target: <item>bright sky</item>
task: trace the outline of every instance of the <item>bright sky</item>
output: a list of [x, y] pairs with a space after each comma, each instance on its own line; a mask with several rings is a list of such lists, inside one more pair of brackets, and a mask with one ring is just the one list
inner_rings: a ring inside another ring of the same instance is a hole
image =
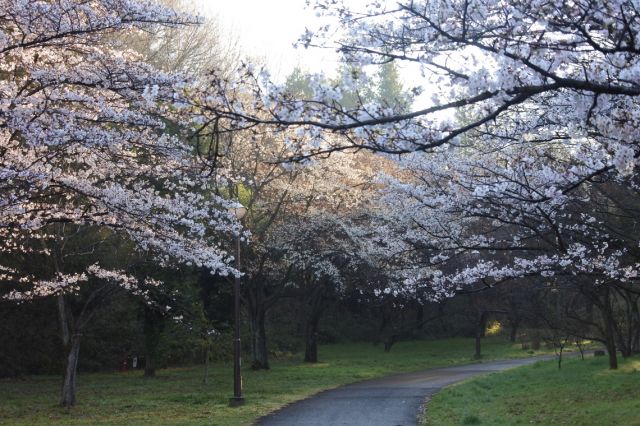
[[199, 0], [205, 15], [218, 16], [219, 21], [234, 35], [238, 37], [242, 50], [248, 55], [259, 58], [264, 58], [269, 69], [276, 78], [285, 78], [297, 64], [311, 72], [323, 71], [330, 72], [337, 67], [337, 57], [332, 51], [317, 49], [296, 49], [292, 46], [307, 27], [314, 28], [321, 22], [312, 10], [305, 9], [305, 0]]
[[[326, 18], [319, 18], [312, 9], [306, 9], [306, 0], [196, 0], [196, 4], [203, 7], [198, 12], [208, 16], [216, 17], [232, 37], [237, 37], [242, 51], [249, 57], [263, 58], [274, 80], [282, 82], [296, 66], [313, 73], [322, 71], [331, 75], [338, 67], [338, 56], [333, 50], [312, 48], [294, 48], [293, 45], [303, 33], [305, 28], [314, 29], [329, 22]], [[400, 71], [405, 81], [405, 88], [412, 88], [417, 81], [422, 80], [417, 69], [400, 67]], [[422, 108], [432, 105], [429, 89], [414, 101], [414, 108]], [[357, 10], [370, 0], [346, 0], [345, 3], [353, 5]]]

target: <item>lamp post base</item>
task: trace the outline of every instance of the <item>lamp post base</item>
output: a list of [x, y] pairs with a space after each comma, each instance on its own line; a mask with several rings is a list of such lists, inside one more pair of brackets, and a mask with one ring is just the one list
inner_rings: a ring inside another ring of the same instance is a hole
[[242, 397], [231, 397], [229, 400], [229, 406], [231, 407], [235, 407], [244, 405], [245, 401], [246, 400]]

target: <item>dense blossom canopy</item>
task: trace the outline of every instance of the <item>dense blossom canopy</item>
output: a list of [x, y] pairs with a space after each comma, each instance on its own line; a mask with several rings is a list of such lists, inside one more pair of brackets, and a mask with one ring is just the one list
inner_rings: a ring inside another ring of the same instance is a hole
[[[175, 261], [195, 265], [224, 274], [231, 272], [225, 252], [218, 245], [221, 233], [238, 232], [239, 224], [226, 212], [230, 203], [211, 190], [218, 177], [197, 160], [193, 149], [175, 128], [190, 118], [178, 116], [173, 104], [178, 103], [186, 83], [179, 76], [161, 72], [146, 64], [134, 52], [118, 50], [114, 39], [119, 33], [161, 25], [177, 26], [194, 24], [198, 19], [180, 15], [151, 1], [113, 0], [78, 1], [74, 0], [43, 1], [1, 0], [0, 5], [0, 230], [5, 258], [39, 248], [32, 240], [48, 240], [47, 224], [68, 223], [107, 226], [134, 241], [139, 249], [153, 254], [160, 263], [168, 265]], [[36, 282], [36, 288], [28, 294], [44, 295], [74, 289], [89, 276], [120, 282], [124, 288], [134, 285], [122, 274], [112, 277], [98, 266], [68, 274], [59, 270], [54, 278], [23, 276], [8, 266], [3, 269], [2, 279]]]
[[[401, 238], [422, 253], [416, 256], [427, 269], [403, 281], [415, 284], [418, 275], [446, 295], [461, 285], [488, 279], [494, 282], [525, 275], [584, 274], [596, 276], [596, 282], [630, 280], [638, 275], [632, 251], [637, 250], [637, 241], [609, 233], [606, 215], [588, 210], [605, 183], [637, 196], [636, 168], [640, 151], [640, 119], [638, 106], [640, 59], [637, 35], [640, 31], [640, 11], [632, 0], [582, 1], [527, 0], [511, 1], [475, 0], [372, 2], [360, 10], [336, 0], [317, 0], [309, 3], [320, 14], [336, 17], [342, 35], [336, 40], [336, 26], [325, 26], [300, 37], [302, 46], [335, 47], [354, 68], [394, 61], [423, 80], [412, 93], [429, 105], [412, 111], [397, 111], [379, 102], [365, 101], [346, 107], [339, 102], [343, 93], [356, 87], [352, 74], [346, 73], [337, 85], [320, 75], [310, 77], [312, 99], [298, 99], [270, 80], [268, 74], [246, 67], [233, 81], [214, 80], [203, 105], [203, 119], [225, 120], [230, 128], [296, 129], [288, 138], [292, 158], [301, 159], [343, 151], [365, 149], [383, 153], [405, 155], [397, 163], [408, 172], [402, 178], [392, 177], [385, 209], [391, 213], [388, 239]], [[400, 223], [406, 224], [404, 234], [397, 232]]]

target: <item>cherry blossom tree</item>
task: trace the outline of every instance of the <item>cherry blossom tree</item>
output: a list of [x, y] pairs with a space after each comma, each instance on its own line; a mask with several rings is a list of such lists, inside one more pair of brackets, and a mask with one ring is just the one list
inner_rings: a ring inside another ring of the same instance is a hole
[[[575, 2], [525, 0], [506, 3], [488, 1], [450, 1], [372, 2], [364, 10], [352, 10], [341, 2], [318, 0], [311, 4], [321, 14], [333, 15], [344, 30], [343, 37], [336, 40], [333, 26], [326, 26], [315, 32], [309, 31], [300, 40], [304, 46], [335, 47], [346, 61], [360, 66], [393, 61], [410, 66], [423, 75], [423, 83], [414, 91], [431, 94], [430, 106], [421, 109], [400, 113], [376, 103], [365, 103], [353, 108], [342, 107], [338, 102], [343, 92], [358, 82], [346, 74], [339, 85], [332, 85], [320, 76], [312, 78], [314, 99], [302, 100], [287, 96], [284, 89], [269, 82], [268, 76], [247, 68], [232, 82], [212, 84], [210, 109], [239, 126], [249, 126], [262, 123], [277, 127], [299, 127], [305, 130], [305, 140], [291, 140], [300, 157], [340, 150], [367, 149], [392, 153], [424, 151], [458, 140], [462, 135], [477, 132], [489, 138], [503, 138], [499, 117], [510, 117], [518, 134], [535, 133], [538, 138], [597, 144], [606, 155], [606, 161], [593, 167], [589, 173], [576, 176], [575, 183], [614, 168], [626, 173], [633, 168], [636, 160], [635, 133], [633, 111], [638, 90], [634, 77], [637, 65], [635, 38], [638, 13], [631, 1]], [[442, 119], [442, 112], [454, 110], [474, 118], [467, 122]], [[234, 97], [230, 85], [240, 92], [251, 91], [255, 96], [250, 98]], [[338, 139], [328, 134], [345, 136]], [[531, 114], [522, 115], [523, 108]]]
[[374, 179], [375, 174], [388, 163], [384, 159], [362, 153], [358, 155], [335, 155], [328, 159], [303, 166], [291, 165], [304, 173], [296, 180], [296, 190], [292, 191], [292, 196], [302, 202], [289, 206], [290, 212], [286, 219], [275, 227], [268, 242], [271, 251], [281, 253], [281, 262], [290, 274], [287, 280], [288, 292], [301, 303], [301, 328], [305, 334], [305, 362], [318, 362], [317, 345], [321, 319], [329, 301], [343, 297], [345, 293], [370, 284], [361, 272], [382, 268], [390, 253], [375, 239], [381, 235], [373, 230], [377, 223], [373, 203], [379, 186]]
[[290, 222], [286, 228], [279, 230], [284, 234], [280, 236], [281, 246], [285, 251], [284, 260], [293, 268], [290, 286], [295, 289], [302, 307], [302, 327], [304, 331], [305, 348], [304, 361], [313, 363], [318, 362], [318, 344], [319, 324], [325, 309], [327, 299], [344, 291], [346, 276], [349, 270], [354, 270], [361, 259], [362, 251], [352, 236], [349, 222], [344, 218], [327, 212], [317, 211]]
[[[367, 198], [364, 186], [369, 185], [373, 173], [355, 159], [345, 156], [335, 156], [325, 162], [313, 162], [303, 165], [286, 162], [292, 153], [291, 139], [306, 136], [289, 131], [275, 132], [250, 126], [241, 131], [212, 108], [217, 99], [205, 90], [194, 92], [188, 101], [200, 114], [200, 120], [205, 124], [198, 132], [198, 137], [204, 140], [214, 140], [211, 151], [223, 153], [222, 166], [242, 182], [232, 190], [249, 210], [244, 222], [252, 231], [249, 245], [245, 248], [244, 300], [249, 316], [252, 338], [252, 369], [269, 368], [265, 325], [267, 314], [285, 290], [287, 281], [302, 282], [298, 262], [292, 261], [298, 246], [291, 242], [302, 238], [300, 222], [315, 221], [319, 211], [336, 212], [353, 208]], [[312, 76], [305, 75], [299, 70], [291, 75], [286, 84], [286, 91], [292, 96], [306, 92], [311, 85]], [[355, 90], [339, 100], [344, 103], [353, 103], [361, 95]], [[220, 82], [232, 91], [236, 90], [232, 81]], [[317, 282], [313, 279], [307, 286], [312, 289]], [[251, 99], [251, 93], [236, 94]]]
[[123, 271], [106, 269], [97, 264], [82, 269], [68, 270], [59, 261], [49, 273], [35, 274], [11, 267], [12, 258], [40, 254], [54, 256], [48, 243], [60, 238], [49, 230], [55, 224], [107, 227], [130, 241], [141, 251], [150, 253], [162, 267], [180, 263], [205, 268], [220, 274], [236, 273], [229, 265], [230, 259], [219, 243], [221, 234], [238, 233], [241, 225], [226, 210], [233, 204], [212, 190], [226, 179], [196, 156], [194, 149], [179, 132], [168, 132], [166, 124], [182, 123], [187, 131], [190, 118], [182, 97], [189, 84], [178, 76], [161, 72], [142, 61], [138, 54], [118, 48], [116, 35], [126, 31], [151, 29], [158, 25], [173, 27], [197, 24], [197, 18], [179, 14], [152, 1], [115, 0], [67, 1], [35, 1], [1, 0], [0, 9], [0, 236], [3, 240], [1, 278], [15, 287], [7, 297], [18, 300], [49, 296], [58, 297], [64, 343], [70, 350], [62, 400], [63, 406], [75, 404], [75, 380], [80, 334], [73, 328], [78, 324], [65, 317], [65, 294], [76, 293], [88, 279], [110, 282], [135, 293], [143, 291], [140, 281]]
[[[317, 0], [309, 3], [319, 14], [333, 16], [338, 24], [309, 31], [300, 38], [303, 46], [336, 48], [351, 66], [365, 68], [372, 64], [398, 63], [420, 83], [413, 91], [419, 100], [411, 111], [397, 110], [369, 100], [346, 106], [339, 103], [343, 95], [358, 84], [347, 73], [337, 86], [320, 75], [310, 78], [312, 99], [297, 99], [269, 80], [268, 74], [247, 67], [232, 81], [212, 80], [206, 111], [232, 128], [295, 130], [289, 141], [293, 160], [366, 149], [389, 155], [404, 155], [400, 162], [412, 175], [393, 184], [399, 197], [388, 205], [404, 207], [397, 210], [397, 223], [406, 223], [405, 239], [426, 253], [424, 274], [414, 274], [414, 281], [426, 281], [442, 296], [452, 295], [472, 283], [485, 282], [489, 285], [534, 274], [545, 279], [562, 275], [589, 276], [594, 288], [609, 288], [636, 281], [638, 265], [627, 239], [611, 236], [606, 222], [590, 213], [595, 188], [605, 181], [634, 191], [639, 152], [637, 107], [639, 55], [636, 37], [640, 25], [638, 8], [631, 0], [585, 1], [524, 0], [505, 2], [476, 0], [372, 2], [359, 10], [340, 1]], [[611, 302], [605, 302], [602, 313], [611, 328]], [[610, 352], [616, 353], [611, 330], [605, 333]]]
[[[354, 158], [347, 156], [338, 156], [330, 160], [305, 165], [279, 163], [287, 149], [281, 140], [272, 140], [267, 144], [256, 144], [250, 139], [235, 142], [232, 148], [234, 173], [251, 177], [243, 181], [240, 197], [248, 209], [244, 224], [251, 230], [249, 244], [242, 250], [246, 253], [243, 270], [246, 274], [243, 278], [244, 299], [249, 316], [252, 335], [252, 369], [268, 368], [266, 317], [273, 306], [284, 296], [293, 294], [305, 300], [310, 297], [317, 301], [323, 299], [319, 295], [327, 288], [334, 288], [338, 283], [324, 274], [302, 273], [313, 264], [319, 268], [329, 262], [322, 256], [329, 256], [320, 249], [333, 241], [331, 236], [324, 236], [317, 228], [323, 226], [337, 226], [338, 219], [331, 220], [324, 218], [325, 214], [332, 216], [338, 212], [356, 208], [366, 197], [366, 191], [353, 190], [363, 183], [364, 172], [354, 167]], [[313, 248], [307, 244], [312, 235], [321, 243]], [[320, 276], [328, 280], [308, 279]], [[341, 226], [350, 227], [346, 219]], [[331, 172], [332, 180], [325, 179]], [[303, 287], [309, 291], [297, 291]]]
[[[581, 167], [579, 153], [559, 142], [547, 144], [489, 148], [472, 144], [431, 154], [427, 162], [420, 153], [409, 156], [402, 162], [411, 172], [400, 179], [389, 179], [390, 190], [386, 203], [396, 211], [396, 224], [404, 223], [404, 237], [418, 249], [438, 253], [437, 260], [454, 265], [455, 269], [439, 266], [433, 275], [426, 277], [434, 288], [445, 294], [456, 294], [481, 282], [486, 289], [504, 282], [528, 276], [537, 276], [551, 284], [558, 278], [577, 284], [602, 308], [603, 329], [614, 324], [609, 292], [616, 292], [637, 281], [638, 269], [635, 241], [612, 228], [612, 219], [625, 211], [598, 208], [599, 201], [596, 192], [606, 186], [635, 186], [626, 178], [613, 176], [573, 190], [566, 194], [558, 191], [572, 175], [571, 171]], [[602, 338], [614, 357], [616, 338], [613, 328], [602, 333]], [[589, 285], [584, 289], [585, 278]]]

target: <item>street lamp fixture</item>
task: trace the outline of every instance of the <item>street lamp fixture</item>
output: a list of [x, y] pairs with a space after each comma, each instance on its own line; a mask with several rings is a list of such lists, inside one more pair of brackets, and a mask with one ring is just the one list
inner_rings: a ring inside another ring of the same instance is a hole
[[[240, 318], [240, 277], [235, 275], [234, 282], [234, 370], [234, 390], [233, 397], [230, 398], [230, 406], [239, 406], [244, 404], [244, 399], [242, 395], [241, 360]], [[240, 255], [241, 241], [240, 235], [236, 236], [235, 259], [235, 268], [239, 271], [241, 267]], [[238, 203], [236, 207], [230, 208], [229, 212], [235, 216], [238, 220], [242, 220], [246, 213], [246, 209]]]

